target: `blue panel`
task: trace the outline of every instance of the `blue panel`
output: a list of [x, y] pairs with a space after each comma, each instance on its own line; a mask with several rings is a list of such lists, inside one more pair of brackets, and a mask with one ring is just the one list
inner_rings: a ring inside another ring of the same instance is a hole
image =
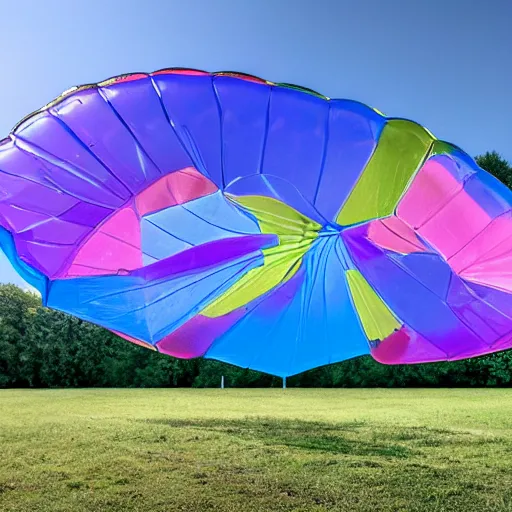
[[431, 157], [431, 159], [439, 162], [456, 180], [458, 182], [462, 184], [473, 175], [478, 172], [478, 167], [472, 159], [471, 159], [465, 154], [459, 151], [455, 151], [449, 154], [442, 154]]
[[463, 188], [486, 212], [492, 219], [496, 217], [512, 208], [512, 191], [492, 175], [484, 171], [480, 171], [469, 178]]
[[143, 252], [150, 256], [150, 258], [143, 256], [143, 261], [145, 265], [154, 261], [168, 257], [192, 246], [192, 244], [175, 236], [169, 231], [162, 227], [154, 223], [145, 216], [141, 222], [141, 230], [142, 248]]
[[414, 276], [426, 287], [442, 299], [446, 300], [448, 290], [453, 273], [451, 268], [438, 254], [426, 253], [414, 253], [403, 256], [395, 253], [389, 253], [390, 257], [397, 261], [401, 267], [408, 271]]
[[339, 211], [362, 173], [376, 146], [386, 119], [365, 105], [356, 102], [345, 100], [332, 100], [330, 106], [327, 146], [322, 173], [315, 199], [315, 205], [328, 221], [335, 221]]
[[302, 308], [300, 335], [288, 371], [290, 375], [313, 367], [325, 365], [369, 353], [369, 345], [351, 301], [343, 262], [338, 256], [342, 242], [340, 236], [332, 236], [318, 240], [305, 258], [304, 263], [306, 271], [305, 283], [301, 290]]
[[121, 332], [150, 343], [156, 342], [183, 324], [231, 286], [247, 272], [263, 264], [263, 254], [253, 252], [221, 267], [210, 268], [191, 274], [174, 276], [171, 267], [167, 278], [162, 279], [148, 280], [141, 276], [98, 276], [90, 278], [78, 278], [54, 281], [51, 286], [48, 305], [52, 307], [113, 330]]
[[160, 171], [164, 174], [193, 165], [192, 161], [182, 146], [176, 134], [167, 119], [156, 91], [150, 78], [144, 78], [136, 80], [118, 83], [112, 86], [102, 88], [102, 92], [116, 111], [122, 118], [144, 150], [156, 165]]
[[273, 90], [271, 95], [268, 126], [268, 134], [262, 168], [262, 173], [278, 176], [287, 180], [298, 188], [300, 192], [309, 202], [313, 203], [323, 163], [327, 139], [327, 127], [329, 119], [329, 102], [312, 95], [297, 91], [278, 87]]
[[12, 234], [2, 227], [0, 227], [0, 247], [15, 270], [24, 280], [35, 288], [41, 293], [43, 304], [46, 304], [47, 287], [48, 281], [47, 277], [31, 267], [18, 257], [13, 239]]
[[146, 253], [144, 253], [142, 254], [143, 258], [143, 266], [147, 266], [156, 262], [161, 258], [157, 258], [153, 257]]
[[346, 281], [344, 263], [338, 257], [341, 240], [338, 235], [318, 239], [305, 257], [301, 269], [292, 279], [249, 306], [250, 312], [209, 349], [205, 357], [211, 358], [281, 376], [293, 375], [314, 367], [328, 364], [369, 353], [368, 343], [352, 305]]
[[222, 168], [221, 120], [220, 109], [213, 85], [211, 76], [191, 76], [175, 74], [154, 75], [153, 80], [161, 96], [162, 103], [173, 127], [181, 142], [197, 169], [212, 180], [219, 188], [224, 189], [224, 180]]
[[214, 77], [214, 85], [219, 101], [222, 113], [222, 122], [223, 158], [225, 180], [226, 186], [236, 179], [259, 173], [262, 160], [267, 132], [267, 121], [269, 102], [272, 89], [268, 86], [239, 79], [225, 76]]
[[248, 234], [256, 234], [260, 232], [257, 222], [226, 200], [222, 192], [214, 193], [180, 205], [173, 206], [155, 213], [143, 217], [141, 224], [143, 250], [153, 257], [160, 259], [167, 257], [189, 247], [220, 239], [231, 238]]
[[288, 375], [286, 367], [289, 363], [291, 346], [297, 336], [298, 324], [300, 313], [300, 303], [297, 299], [297, 293], [304, 280], [304, 268], [287, 282], [269, 292], [265, 296], [255, 300], [247, 308], [248, 313], [225, 334], [212, 345], [204, 356], [243, 367], [255, 369], [282, 376]]
[[236, 196], [251, 195], [258, 195], [273, 198], [292, 207], [310, 219], [322, 225], [328, 222], [312, 204], [304, 198], [293, 184], [279, 177], [262, 174], [253, 175], [243, 178], [232, 183], [225, 191]]

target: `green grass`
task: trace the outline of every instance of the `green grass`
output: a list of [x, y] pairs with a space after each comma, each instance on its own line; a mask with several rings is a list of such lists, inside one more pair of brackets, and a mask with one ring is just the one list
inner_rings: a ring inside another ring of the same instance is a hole
[[331, 390], [281, 389], [241, 390], [176, 390], [172, 389], [134, 390], [0, 390], [0, 511], [235, 511], [452, 511], [456, 512], [512, 510], [512, 390]]

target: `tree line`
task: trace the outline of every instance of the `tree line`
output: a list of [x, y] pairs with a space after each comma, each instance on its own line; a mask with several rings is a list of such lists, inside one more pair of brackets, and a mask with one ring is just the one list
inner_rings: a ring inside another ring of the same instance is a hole
[[[202, 359], [180, 360], [132, 344], [104, 329], [65, 314], [45, 308], [41, 304], [39, 296], [10, 284], [2, 284], [0, 288], [0, 387], [215, 387], [219, 387], [222, 375], [228, 387], [280, 387], [282, 382], [280, 378], [215, 361]], [[288, 378], [287, 387], [415, 387], [512, 386], [512, 350], [468, 360], [414, 365], [383, 365], [366, 356], [319, 368]], [[477, 163], [512, 188], [512, 166], [495, 152], [490, 152], [477, 158]]]

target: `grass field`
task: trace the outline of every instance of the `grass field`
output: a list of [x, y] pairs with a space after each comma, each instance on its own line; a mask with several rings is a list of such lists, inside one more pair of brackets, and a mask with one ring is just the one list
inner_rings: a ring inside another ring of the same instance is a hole
[[285, 389], [235, 390], [118, 389], [110, 390], [0, 390], [0, 511], [11, 511], [249, 511], [491, 511], [512, 510], [512, 390], [329, 390]]

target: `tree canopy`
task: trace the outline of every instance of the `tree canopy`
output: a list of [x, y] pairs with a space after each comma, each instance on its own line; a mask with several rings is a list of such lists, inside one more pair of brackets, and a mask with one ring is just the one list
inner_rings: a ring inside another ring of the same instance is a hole
[[491, 173], [511, 189], [512, 187], [512, 165], [499, 154], [495, 150], [476, 157], [477, 164], [483, 169]]

